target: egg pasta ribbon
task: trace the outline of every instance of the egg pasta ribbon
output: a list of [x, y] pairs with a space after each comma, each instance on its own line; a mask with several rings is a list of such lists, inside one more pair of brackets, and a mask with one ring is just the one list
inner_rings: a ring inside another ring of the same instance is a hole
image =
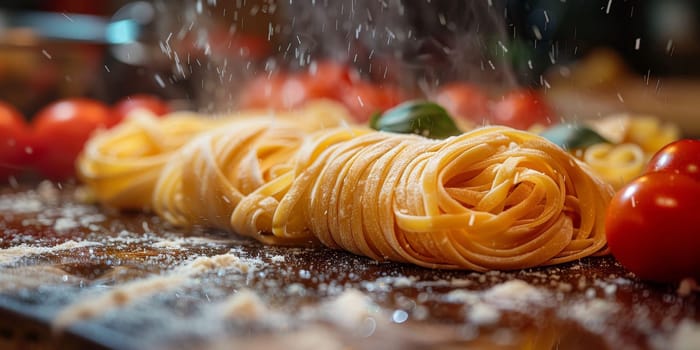
[[[98, 201], [108, 206], [123, 209], [153, 209], [153, 194], [164, 167], [179, 150], [194, 139], [211, 130], [225, 128], [234, 139], [238, 133], [247, 133], [256, 128], [267, 128], [276, 123], [292, 124], [297, 131], [307, 133], [325, 128], [345, 125], [350, 118], [348, 110], [338, 104], [330, 101], [320, 100], [308, 103], [301, 109], [285, 112], [272, 113], [266, 110], [248, 110], [222, 115], [212, 116], [188, 112], [176, 112], [162, 118], [140, 111], [128, 116], [126, 121], [111, 129], [99, 132], [87, 142], [77, 162], [77, 175]], [[229, 149], [213, 150], [219, 153], [240, 150], [234, 147]], [[171, 165], [167, 171], [172, 172], [175, 166]], [[191, 151], [191, 147], [185, 153]]]
[[160, 119], [154, 115], [146, 113], [129, 116], [128, 120], [107, 131], [98, 132], [86, 144], [77, 161], [77, 173], [82, 182], [89, 188], [98, 201], [109, 206], [125, 209], [146, 209], [151, 207], [151, 194], [162, 168], [174, 152], [203, 131], [209, 130], [225, 122], [218, 119], [205, 118], [194, 113], [178, 112], [170, 115], [166, 118]]
[[[139, 191], [137, 186], [119, 188], [118, 198], [152, 196], [148, 201], [156, 212], [170, 222], [179, 225], [199, 224], [224, 229], [271, 244], [302, 244], [312, 241], [374, 259], [406, 262], [430, 268], [485, 270], [508, 270], [562, 263], [607, 252], [604, 230], [605, 209], [613, 194], [612, 188], [594, 175], [587, 166], [552, 143], [532, 133], [503, 127], [485, 127], [443, 140], [433, 140], [418, 136], [379, 132], [326, 119], [327, 114], [307, 109], [305, 118], [250, 119], [234, 121], [200, 133], [172, 152], [156, 166], [158, 174], [151, 192]], [[103, 187], [86, 182], [96, 192], [104, 191]], [[115, 204], [139, 202], [134, 199], [110, 202]], [[130, 165], [135, 168], [142, 159], [135, 159]], [[93, 176], [99, 177], [101, 168], [93, 170]]]
[[299, 151], [294, 171], [262, 187], [240, 202], [230, 218], [233, 231], [263, 240], [286, 239], [316, 238], [325, 245], [381, 260], [408, 262], [430, 268], [467, 269], [480, 271], [494, 269], [506, 270], [567, 262], [606, 251], [603, 223], [605, 208], [612, 195], [612, 189], [560, 148], [530, 133], [499, 127], [481, 128], [443, 141], [434, 141], [415, 136], [345, 129], [324, 132]]

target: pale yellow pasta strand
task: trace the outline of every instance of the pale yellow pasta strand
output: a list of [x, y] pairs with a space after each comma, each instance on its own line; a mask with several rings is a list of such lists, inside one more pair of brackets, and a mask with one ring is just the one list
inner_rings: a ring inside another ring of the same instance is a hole
[[[153, 161], [147, 151], [126, 161], [119, 167], [114, 165], [140, 148], [133, 144], [146, 140], [150, 129], [142, 126], [135, 139], [119, 138], [117, 131], [99, 143], [104, 146], [110, 143], [122, 154], [98, 166], [94, 156], [84, 163], [94, 178], [106, 175], [121, 179], [149, 165], [158, 176], [152, 199], [155, 210], [168, 221], [178, 225], [200, 224], [232, 230], [270, 244], [302, 244], [316, 239], [327, 246], [382, 260], [406, 262], [432, 268], [469, 269], [481, 271], [492, 269], [515, 269], [566, 262], [607, 251], [603, 228], [605, 208], [612, 195], [612, 188], [596, 177], [587, 167], [559, 148], [534, 134], [502, 127], [481, 128], [443, 141], [436, 141], [413, 135], [399, 135], [348, 127], [325, 130], [310, 134], [310, 130], [344, 124], [344, 118], [318, 119], [333, 112], [333, 105], [317, 104], [313, 107], [274, 118], [244, 117], [204, 133], [173, 150], [155, 142], [153, 154], [169, 156]], [[132, 185], [103, 198], [124, 198], [113, 203], [144, 203], [152, 200], [134, 199], [150, 193]], [[133, 182], [151, 183], [152, 177], [134, 175]], [[97, 192], [106, 191], [103, 187], [93, 186]]]
[[606, 181], [611, 184], [616, 188], [620, 188], [641, 174], [645, 167], [647, 162], [647, 157], [641, 147], [637, 144], [627, 143], [615, 145], [605, 143], [601, 143], [590, 146], [583, 152], [583, 160], [598, 174]]
[[[106, 205], [121, 209], [149, 209], [153, 206], [152, 195], [161, 172], [166, 164], [180, 148], [197, 136], [209, 130], [245, 120], [258, 120], [277, 121], [291, 125], [301, 132], [312, 132], [323, 128], [344, 125], [351, 119], [347, 110], [341, 105], [331, 101], [319, 100], [310, 102], [300, 109], [295, 111], [273, 113], [261, 110], [249, 110], [213, 117], [190, 112], [176, 112], [159, 118], [147, 113], [137, 113], [113, 129], [103, 131], [89, 140], [77, 162], [78, 175], [92, 195], [100, 202]], [[261, 166], [266, 174], [257, 174], [263, 176], [277, 176], [287, 170], [276, 166], [286, 156], [274, 151], [281, 146], [272, 143], [261, 147], [260, 152], [273, 152], [262, 156], [266, 163]], [[182, 197], [182, 193], [164, 191], [163, 195], [169, 198]], [[172, 165], [165, 173], [173, 174], [177, 167]], [[247, 162], [254, 162], [257, 157], [249, 156]], [[177, 220], [171, 217], [175, 222], [184, 223], [183, 219]]]
[[151, 205], [151, 195], [143, 195], [152, 193], [153, 188], [163, 166], [174, 152], [200, 133], [215, 127], [222, 122], [191, 113], [178, 112], [162, 119], [155, 116], [141, 114], [129, 119], [110, 130], [102, 131], [88, 141], [77, 162], [77, 172], [80, 179], [94, 194], [100, 202], [109, 206], [127, 209], [148, 209]]
[[[349, 129], [326, 132], [300, 154], [294, 173], [290, 172], [280, 183], [271, 183], [254, 192], [234, 210], [231, 220], [234, 231], [261, 239], [261, 232], [272, 232], [275, 237], [309, 239], [313, 236], [329, 247], [339, 248], [381, 260], [405, 261], [432, 268], [511, 269], [565, 262], [605, 251], [603, 224], [604, 212], [613, 190], [594, 176], [576, 160], [554, 145], [532, 134], [504, 128], [484, 128], [440, 142], [412, 136], [365, 132]], [[482, 192], [474, 203], [461, 202], [450, 194], [455, 189]]]

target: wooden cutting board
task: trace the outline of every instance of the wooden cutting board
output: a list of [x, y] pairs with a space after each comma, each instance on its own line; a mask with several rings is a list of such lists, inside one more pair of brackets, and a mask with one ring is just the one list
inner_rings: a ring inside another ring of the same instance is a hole
[[643, 284], [609, 257], [595, 257], [560, 266], [505, 272], [434, 271], [404, 264], [384, 263], [321, 247], [268, 247], [251, 240], [201, 228], [177, 229], [148, 214], [116, 213], [75, 201], [75, 186], [65, 185], [59, 188], [49, 182], [0, 187], [0, 348], [105, 348], [124, 349], [231, 348], [387, 348], [571, 349], [670, 348], [696, 344], [700, 337], [699, 294], [679, 295], [675, 286]]

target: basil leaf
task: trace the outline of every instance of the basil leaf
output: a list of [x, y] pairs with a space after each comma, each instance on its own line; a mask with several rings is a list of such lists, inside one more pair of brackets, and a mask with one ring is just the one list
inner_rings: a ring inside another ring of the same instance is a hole
[[598, 143], [610, 143], [609, 141], [592, 129], [586, 126], [578, 124], [559, 124], [544, 131], [540, 135], [566, 150], [580, 149], [585, 148]]
[[371, 117], [369, 121], [369, 124], [370, 128], [377, 130], [378, 130], [378, 123], [379, 119], [382, 115], [382, 113], [380, 112], [375, 112]]
[[427, 101], [408, 101], [386, 111], [380, 115], [374, 115], [370, 121], [370, 127], [376, 130], [398, 133], [408, 134], [412, 133], [435, 139], [442, 139], [461, 134], [455, 123], [444, 108], [435, 103]]

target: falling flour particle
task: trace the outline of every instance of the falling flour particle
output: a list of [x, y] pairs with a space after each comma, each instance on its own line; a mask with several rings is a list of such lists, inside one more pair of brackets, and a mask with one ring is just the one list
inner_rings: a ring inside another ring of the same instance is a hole
[[154, 78], [159, 86], [162, 88], [165, 88], [165, 83], [160, 75], [156, 74], [155, 73]]

